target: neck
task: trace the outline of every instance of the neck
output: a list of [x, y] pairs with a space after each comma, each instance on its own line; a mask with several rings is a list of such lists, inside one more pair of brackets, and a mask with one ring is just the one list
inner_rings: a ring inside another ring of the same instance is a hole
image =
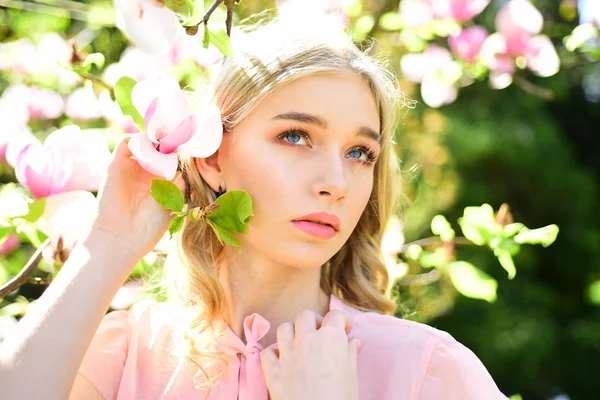
[[296, 315], [303, 310], [311, 310], [323, 317], [329, 310], [330, 297], [320, 288], [321, 267], [309, 268], [298, 268], [275, 262], [260, 255], [247, 245], [243, 250], [235, 249], [227, 252], [225, 259], [220, 266], [219, 279], [224, 289], [228, 306], [228, 315], [224, 316], [227, 323], [234, 333], [244, 340], [243, 327], [244, 318], [256, 312], [270, 322], [271, 328], [267, 334], [259, 343], [265, 347], [276, 342], [276, 335], [277, 327], [285, 322], [294, 322]]

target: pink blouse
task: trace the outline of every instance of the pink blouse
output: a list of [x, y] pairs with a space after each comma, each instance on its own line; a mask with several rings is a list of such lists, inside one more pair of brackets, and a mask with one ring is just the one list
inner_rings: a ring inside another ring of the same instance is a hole
[[[332, 294], [329, 309], [343, 311], [352, 320], [352, 329], [348, 337], [361, 337], [362, 344], [358, 353], [358, 367], [360, 399], [386, 400], [391, 399], [421, 400], [428, 399], [460, 400], [475, 399], [479, 400], [506, 399], [480, 361], [471, 351], [444, 332], [423, 324], [371, 312], [363, 312], [348, 305]], [[79, 371], [90, 380], [105, 399], [133, 400], [156, 399], [204, 399], [208, 391], [194, 388], [195, 364], [183, 358], [175, 359], [169, 354], [174, 328], [169, 319], [165, 304], [151, 301], [136, 303], [129, 311], [113, 311], [105, 316], [88, 349]], [[257, 342], [270, 330], [270, 323], [258, 314], [252, 314], [244, 320], [245, 343], [227, 326], [221, 341], [229, 363], [226, 373], [212, 388], [209, 399], [239, 400], [268, 400], [268, 393], [260, 362], [260, 353], [264, 348]]]

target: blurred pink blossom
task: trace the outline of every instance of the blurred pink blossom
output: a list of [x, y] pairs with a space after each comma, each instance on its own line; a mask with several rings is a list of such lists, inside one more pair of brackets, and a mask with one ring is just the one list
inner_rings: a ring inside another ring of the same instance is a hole
[[205, 107], [197, 113], [193, 113], [176, 80], [159, 78], [152, 80], [141, 81], [133, 88], [131, 97], [134, 106], [140, 114], [144, 116], [145, 132], [132, 137], [129, 142], [129, 147], [135, 157], [142, 167], [153, 174], [169, 179], [173, 179], [176, 172], [178, 159], [177, 152], [194, 157], [207, 157], [213, 154], [218, 148], [222, 140], [223, 130], [219, 108], [212, 106]]
[[138, 47], [145, 52], [152, 55], [165, 54], [170, 50], [177, 35], [184, 30], [179, 22], [175, 13], [170, 9], [163, 7], [161, 3], [155, 0], [113, 0], [116, 14], [117, 27], [127, 34], [136, 45]]
[[486, 8], [490, 1], [491, 0], [428, 0], [431, 5], [432, 5], [434, 14], [437, 18], [453, 20], [457, 22], [465, 22], [470, 20], [482, 12]]
[[121, 77], [126, 76], [132, 77], [138, 82], [143, 80], [157, 78], [161, 76], [170, 76], [173, 72], [173, 64], [168, 56], [153, 56], [146, 53], [139, 48], [129, 47], [123, 53], [119, 61], [111, 64], [106, 67], [103, 74], [103, 80], [108, 84], [113, 86]]
[[3, 95], [0, 99], [0, 121], [2, 121], [2, 129], [0, 129], [0, 161], [6, 159], [9, 145], [11, 142], [17, 140], [21, 137], [27, 135], [32, 136], [31, 132], [27, 124], [29, 119], [29, 112], [26, 107], [19, 101], [13, 101], [14, 97], [9, 92], [9, 96]]
[[92, 120], [102, 116], [99, 101], [91, 86], [84, 86], [73, 91], [67, 98], [65, 105], [65, 114], [73, 120], [78, 121]]
[[488, 35], [487, 29], [479, 26], [474, 26], [462, 30], [459, 35], [449, 36], [448, 40], [450, 47], [455, 54], [461, 59], [469, 63], [473, 63], [478, 57], [483, 44]]
[[407, 54], [401, 60], [401, 68], [406, 78], [412, 81], [421, 83], [421, 95], [425, 103], [431, 107], [439, 107], [445, 104], [453, 103], [457, 96], [457, 86], [456, 84], [462, 73], [461, 69], [453, 60], [451, 53], [445, 48], [435, 45], [429, 45], [422, 54]]
[[47, 119], [52, 119], [57, 118], [62, 115], [64, 108], [64, 102], [61, 96], [57, 93], [49, 89], [42, 88], [35, 86], [27, 86], [19, 84], [7, 88], [3, 94], [2, 98], [11, 103], [13, 108], [22, 107], [27, 110], [28, 115], [28, 119], [32, 120]]
[[12, 233], [11, 233], [2, 241], [0, 241], [0, 255], [6, 255], [10, 253], [14, 250], [18, 248], [19, 248], [20, 242], [19, 238], [16, 234]]
[[94, 131], [81, 131], [78, 126], [71, 125], [55, 131], [48, 136], [43, 145], [37, 141], [25, 146], [18, 156], [15, 167], [15, 171], [18, 181], [30, 190], [34, 198], [40, 198], [55, 194], [76, 190], [97, 190], [101, 179], [109, 163], [110, 153], [106, 141], [102, 135]]
[[50, 238], [54, 247], [57, 246], [60, 237], [63, 241], [63, 248], [72, 249], [76, 242], [84, 238], [88, 233], [97, 214], [97, 200], [92, 193], [84, 190], [75, 190], [73, 191], [51, 195], [45, 198], [45, 209], [40, 219], [35, 223], [37, 228]]
[[404, 0], [400, 2], [399, 15], [406, 26], [416, 28], [425, 26], [431, 22], [434, 17], [432, 5], [429, 0]]
[[118, 103], [112, 100], [108, 92], [103, 92], [99, 98], [100, 109], [103, 116], [114, 125], [119, 128], [125, 133], [138, 133], [139, 130], [132, 117], [128, 115], [124, 115]]
[[20, 39], [15, 41], [0, 44], [0, 70], [10, 70], [26, 74], [50, 76], [54, 78], [59, 86], [72, 87], [82, 80], [75, 72], [64, 67], [70, 63], [69, 62], [71, 51], [69, 44], [57, 33], [47, 33], [41, 37], [37, 45], [32, 42], [28, 39]]
[[543, 24], [543, 18], [540, 12], [527, 0], [510, 0], [498, 13], [496, 19], [496, 27], [499, 31], [487, 37], [481, 49], [481, 59], [490, 69], [490, 84], [495, 88], [504, 88], [512, 83], [512, 75], [515, 70], [515, 59], [522, 56], [526, 65], [536, 75], [546, 77], [556, 74], [560, 67], [560, 61], [554, 45], [548, 37], [540, 34]]

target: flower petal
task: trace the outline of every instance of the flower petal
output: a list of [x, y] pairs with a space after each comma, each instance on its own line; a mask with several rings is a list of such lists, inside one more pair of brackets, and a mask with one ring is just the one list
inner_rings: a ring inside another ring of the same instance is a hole
[[[149, 111], [154, 111], [145, 116], [145, 120], [146, 132], [150, 140], [154, 142], [160, 142], [168, 136], [175, 133], [178, 127], [191, 113], [186, 97], [179, 91], [165, 93], [158, 97], [154, 110], [150, 106]], [[180, 138], [181, 142], [177, 143], [177, 145], [185, 143], [189, 138]], [[175, 143], [176, 139], [171, 141], [171, 145]]]
[[72, 174], [73, 170], [73, 163], [71, 159], [57, 152], [46, 150], [40, 143], [33, 143], [26, 146], [20, 153], [17, 159], [15, 170], [18, 181], [30, 190], [34, 198], [40, 198], [59, 193], [63, 190]]
[[180, 91], [179, 83], [175, 79], [167, 78], [156, 78], [152, 79], [148, 79], [138, 82], [134, 87], [131, 94], [131, 99], [134, 106], [143, 117], [146, 113], [150, 105], [155, 98], [160, 97], [167, 93]]
[[72, 191], [46, 197], [46, 203], [43, 215], [36, 223], [37, 228], [50, 238], [55, 246], [61, 236], [65, 247], [71, 250], [77, 241], [83, 239], [88, 233], [97, 214], [97, 200], [89, 191]]
[[196, 116], [192, 115], [183, 120], [177, 127], [174, 132], [169, 134], [160, 141], [160, 145], [159, 152], [166, 154], [173, 153], [177, 151], [178, 146], [189, 141], [191, 137], [195, 134], [197, 128], [196, 121]]
[[215, 106], [207, 106], [196, 114], [197, 126], [196, 132], [189, 141], [179, 147], [178, 151], [185, 155], [192, 157], [204, 158], [208, 157], [216, 152], [221, 144], [223, 135], [223, 127], [220, 110]]
[[457, 98], [457, 88], [451, 84], [444, 83], [436, 74], [425, 76], [421, 85], [421, 95], [425, 103], [431, 107], [437, 108], [443, 105], [452, 103]]
[[166, 179], [171, 180], [175, 177], [178, 163], [177, 155], [175, 153], [165, 154], [158, 152], [146, 134], [141, 133], [131, 137], [128, 146], [138, 163], [147, 171], [155, 175], [163, 177]]
[[554, 75], [560, 70], [560, 60], [553, 44], [548, 36], [542, 35], [532, 37], [528, 44], [526, 54], [528, 68], [538, 76], [547, 77]]

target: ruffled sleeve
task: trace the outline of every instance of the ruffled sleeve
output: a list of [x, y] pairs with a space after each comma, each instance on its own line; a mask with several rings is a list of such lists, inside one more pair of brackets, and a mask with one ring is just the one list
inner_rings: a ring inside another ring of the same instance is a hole
[[127, 357], [130, 332], [128, 311], [121, 310], [111, 312], [104, 316], [102, 321], [93, 338], [80, 367], [79, 372], [86, 376], [89, 380], [102, 395], [106, 399], [115, 399], [117, 395], [123, 373], [124, 367]]
[[504, 400], [508, 398], [502, 394], [484, 366], [474, 353], [449, 335], [443, 335], [434, 346], [430, 358], [419, 397], [420, 400], [435, 400], [439, 399], [452, 400]]

